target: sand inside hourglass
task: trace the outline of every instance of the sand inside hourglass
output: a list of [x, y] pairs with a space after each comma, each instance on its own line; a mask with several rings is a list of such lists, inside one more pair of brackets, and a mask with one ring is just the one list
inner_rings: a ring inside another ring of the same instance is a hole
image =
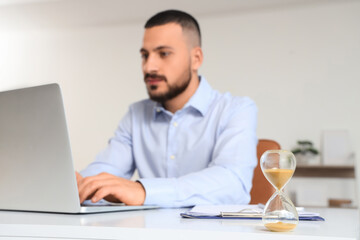
[[296, 226], [296, 224], [289, 223], [277, 222], [275, 223], [271, 223], [265, 224], [265, 227], [272, 231], [281, 232], [289, 231], [295, 228]]
[[292, 176], [294, 172], [294, 170], [290, 169], [265, 169], [264, 172], [265, 176], [266, 175], [270, 182], [271, 182], [280, 190]]

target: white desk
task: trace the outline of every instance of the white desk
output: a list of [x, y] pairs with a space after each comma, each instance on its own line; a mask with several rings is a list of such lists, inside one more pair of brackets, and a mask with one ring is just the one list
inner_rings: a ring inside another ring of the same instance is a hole
[[24, 239], [34, 240], [47, 238], [56, 239], [142, 239], [150, 240], [169, 239], [194, 239], [198, 240], [219, 239], [237, 240], [242, 239], [274, 239], [278, 240], [285, 239], [312, 239], [316, 240], [335, 239], [359, 239], [359, 212], [354, 209], [339, 209], [322, 208], [306, 210], [319, 212], [327, 220], [323, 222], [313, 222], [301, 221], [294, 231], [285, 233], [277, 233], [267, 231], [260, 220], [221, 220], [209, 219], [205, 220], [195, 219], [184, 219], [178, 215], [187, 209], [163, 209], [84, 215], [73, 215], [0, 211], [0, 240], [9, 238], [13, 240]]

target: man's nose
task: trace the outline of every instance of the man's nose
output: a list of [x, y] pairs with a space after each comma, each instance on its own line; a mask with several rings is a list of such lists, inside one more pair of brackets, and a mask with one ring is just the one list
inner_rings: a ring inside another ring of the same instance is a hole
[[145, 62], [144, 60], [143, 67], [143, 71], [146, 73], [156, 73], [159, 69], [159, 63], [157, 57], [153, 55], [149, 55]]

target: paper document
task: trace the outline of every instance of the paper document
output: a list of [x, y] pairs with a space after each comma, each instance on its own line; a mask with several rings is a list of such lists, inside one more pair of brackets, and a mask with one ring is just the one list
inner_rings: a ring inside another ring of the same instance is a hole
[[[233, 218], [256, 219], [262, 219], [263, 205], [198, 205], [194, 207], [189, 211], [181, 214], [181, 216], [191, 218]], [[302, 208], [297, 208], [299, 217], [299, 220], [325, 220], [317, 213], [307, 212]]]
[[260, 217], [261, 216], [263, 209], [262, 209], [257, 205], [198, 205], [194, 207], [187, 213], [190, 213], [196, 215], [217, 216], [221, 216], [223, 212], [228, 213], [234, 213], [255, 214], [260, 214]]

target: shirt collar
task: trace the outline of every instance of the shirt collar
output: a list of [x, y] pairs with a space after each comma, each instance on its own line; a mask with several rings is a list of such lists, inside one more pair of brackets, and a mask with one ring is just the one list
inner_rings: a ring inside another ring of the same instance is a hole
[[[212, 93], [212, 89], [211, 87], [203, 76], [199, 76], [200, 82], [198, 87], [194, 94], [185, 105], [183, 109], [190, 107], [191, 107], [198, 111], [203, 116], [205, 115], [209, 108]], [[153, 109], [154, 115], [154, 119], [160, 114], [164, 112], [167, 112], [165, 108], [163, 107], [161, 103], [155, 102], [154, 103]]]
[[184, 108], [188, 107], [190, 106], [199, 111], [202, 115], [203, 116], [205, 115], [209, 107], [212, 94], [212, 89], [211, 87], [203, 76], [199, 76], [200, 82], [198, 87], [195, 93], [185, 105]]
[[153, 119], [155, 120], [157, 116], [163, 112], [165, 112], [166, 111], [162, 105], [160, 103], [153, 101], [154, 105], [153, 106]]

